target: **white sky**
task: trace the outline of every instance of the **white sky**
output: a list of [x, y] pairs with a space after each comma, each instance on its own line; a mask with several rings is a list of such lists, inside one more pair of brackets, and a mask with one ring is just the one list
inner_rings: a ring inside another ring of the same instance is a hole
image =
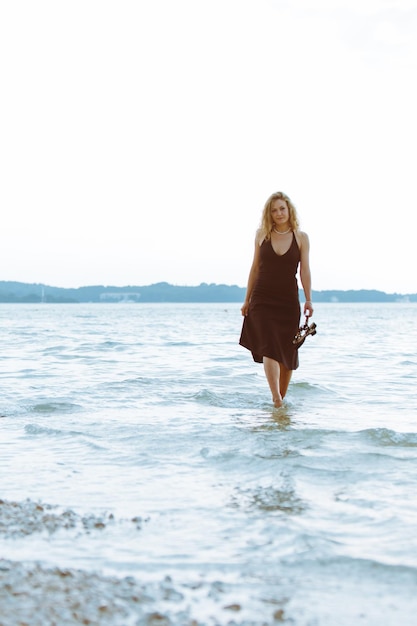
[[253, 240], [265, 199], [275, 190], [284, 190], [297, 205], [303, 229], [310, 235], [313, 289], [374, 289], [402, 293], [417, 293], [415, 238], [417, 199], [416, 171], [417, 133], [417, 0], [2, 0], [0, 7], [0, 199], [3, 218], [0, 233], [0, 280], [37, 282], [66, 287], [89, 285], [145, 285], [160, 281], [193, 286], [201, 282], [246, 285], [253, 252]]

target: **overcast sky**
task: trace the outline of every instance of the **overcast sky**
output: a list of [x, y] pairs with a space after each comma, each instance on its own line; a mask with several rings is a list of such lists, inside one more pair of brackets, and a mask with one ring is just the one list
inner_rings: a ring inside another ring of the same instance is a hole
[[145, 285], [162, 281], [193, 286], [202, 282], [246, 285], [255, 233], [265, 199], [274, 191], [283, 190], [296, 204], [303, 228], [310, 236], [313, 289], [374, 289], [402, 293], [416, 293], [417, 158], [417, 0], [2, 0], [0, 7], [0, 61], [1, 65], [0, 132], [1, 183], [0, 280], [37, 282], [66, 287], [89, 285]]

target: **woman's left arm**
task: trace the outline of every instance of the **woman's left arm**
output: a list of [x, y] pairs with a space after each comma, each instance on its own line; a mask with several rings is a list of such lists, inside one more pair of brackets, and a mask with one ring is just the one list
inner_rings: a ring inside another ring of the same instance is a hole
[[312, 286], [309, 256], [310, 247], [308, 235], [303, 232], [300, 235], [300, 277], [305, 296], [304, 313], [305, 316], [311, 317], [314, 311], [312, 301], [311, 284]]

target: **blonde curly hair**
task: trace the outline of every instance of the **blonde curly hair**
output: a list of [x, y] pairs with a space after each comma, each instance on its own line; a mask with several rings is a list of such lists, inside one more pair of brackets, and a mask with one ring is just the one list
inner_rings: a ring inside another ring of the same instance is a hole
[[271, 236], [271, 232], [274, 226], [271, 215], [272, 203], [276, 200], [282, 200], [286, 202], [289, 210], [289, 220], [290, 226], [293, 231], [297, 231], [299, 228], [299, 220], [295, 206], [287, 195], [282, 192], [275, 192], [269, 197], [264, 206], [259, 229], [262, 235], [262, 238], [268, 240]]

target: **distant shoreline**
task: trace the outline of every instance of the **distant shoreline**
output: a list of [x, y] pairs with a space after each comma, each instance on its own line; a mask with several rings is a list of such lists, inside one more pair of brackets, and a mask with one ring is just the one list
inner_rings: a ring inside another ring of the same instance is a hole
[[[27, 283], [7, 281], [0, 281], [0, 303], [85, 303], [89, 302], [102, 303], [120, 302], [141, 303], [181, 303], [216, 302], [220, 303], [243, 302], [246, 288], [235, 285], [215, 284], [202, 283], [197, 286], [179, 286], [164, 282], [157, 283], [145, 286], [127, 286], [121, 287], [97, 285], [74, 288], [64, 288], [51, 286], [40, 283]], [[362, 290], [335, 290], [313, 291], [313, 302], [343, 303], [376, 302], [417, 302], [417, 293], [411, 294], [387, 293], [382, 291], [360, 289]], [[300, 289], [300, 300], [303, 301], [303, 295]]]

